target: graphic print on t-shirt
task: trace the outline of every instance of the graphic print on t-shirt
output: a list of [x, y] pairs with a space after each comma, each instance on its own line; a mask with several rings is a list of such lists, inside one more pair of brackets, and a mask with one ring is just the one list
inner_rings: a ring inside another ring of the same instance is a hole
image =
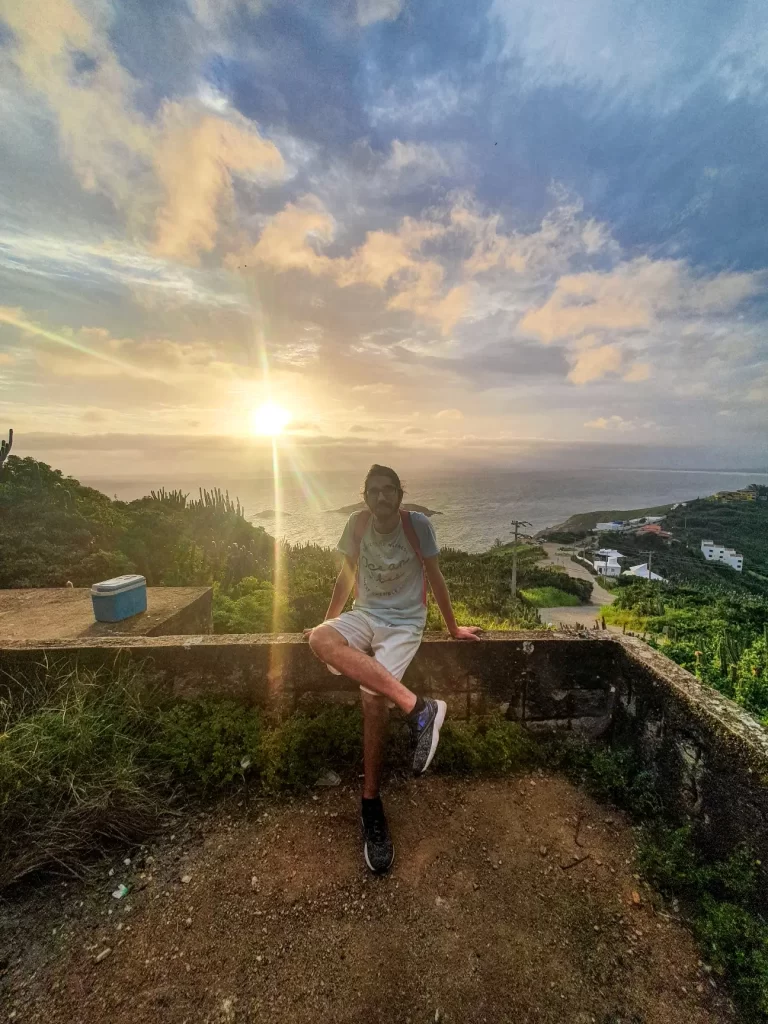
[[361, 589], [372, 596], [379, 597], [391, 597], [401, 592], [404, 586], [414, 575], [414, 562], [421, 577], [421, 564], [405, 538], [402, 526], [393, 532], [392, 539], [372, 536], [369, 528], [362, 539], [360, 553], [360, 575]]

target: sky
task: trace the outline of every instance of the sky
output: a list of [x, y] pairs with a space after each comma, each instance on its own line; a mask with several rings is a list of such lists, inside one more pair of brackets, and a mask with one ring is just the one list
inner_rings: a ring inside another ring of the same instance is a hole
[[80, 476], [139, 476], [144, 465], [184, 472], [261, 471], [271, 463], [271, 441], [254, 434], [254, 410], [271, 401], [291, 414], [280, 448], [303, 469], [358, 468], [377, 460], [408, 467], [625, 465], [763, 469], [768, 460], [768, 10], [763, 0], [578, 0], [0, 0], [0, 429], [14, 428], [18, 455], [32, 455]]

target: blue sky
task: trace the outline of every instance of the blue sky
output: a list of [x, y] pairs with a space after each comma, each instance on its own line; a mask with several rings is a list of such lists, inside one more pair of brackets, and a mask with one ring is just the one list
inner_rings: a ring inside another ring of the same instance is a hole
[[115, 4], [106, 0], [0, 0], [0, 400], [21, 449], [88, 477], [115, 470], [135, 476], [148, 451], [169, 465], [244, 467], [264, 464], [266, 446], [250, 436], [251, 414], [264, 401], [280, 402], [293, 416], [286, 442], [306, 467], [364, 465], [375, 454], [403, 464], [571, 464], [575, 454], [613, 464], [758, 467], [768, 459], [768, 175], [768, 9], [756, 0], [628, 3], [615, 0], [439, 0], [134, 0]]

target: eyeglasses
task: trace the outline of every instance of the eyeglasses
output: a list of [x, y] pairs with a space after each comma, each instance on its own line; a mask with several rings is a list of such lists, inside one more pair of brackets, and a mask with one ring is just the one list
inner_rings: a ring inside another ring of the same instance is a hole
[[366, 493], [367, 496], [372, 499], [376, 499], [380, 496], [387, 498], [392, 498], [396, 496], [398, 489], [393, 485], [386, 485], [382, 488], [372, 487], [367, 488]]

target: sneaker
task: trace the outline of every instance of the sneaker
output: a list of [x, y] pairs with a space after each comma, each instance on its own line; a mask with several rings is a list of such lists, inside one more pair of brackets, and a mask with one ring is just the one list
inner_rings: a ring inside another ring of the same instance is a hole
[[416, 776], [425, 772], [432, 760], [436, 751], [439, 740], [439, 733], [445, 718], [447, 706], [445, 701], [439, 700], [427, 699], [424, 707], [416, 719], [409, 722], [412, 734], [413, 756], [413, 771]]
[[378, 874], [388, 871], [394, 860], [394, 849], [381, 801], [376, 806], [362, 815], [361, 819], [364, 838], [364, 856], [366, 864], [371, 871]]

